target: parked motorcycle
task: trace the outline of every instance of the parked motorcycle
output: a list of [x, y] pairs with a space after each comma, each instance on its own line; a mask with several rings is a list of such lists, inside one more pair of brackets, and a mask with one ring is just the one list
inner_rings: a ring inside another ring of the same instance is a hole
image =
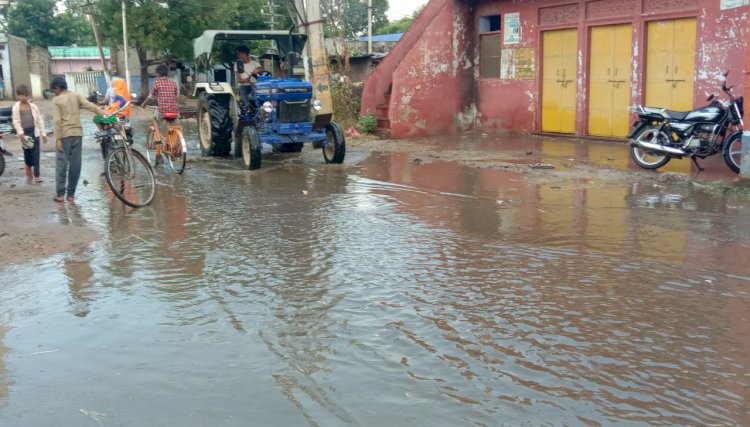
[[0, 175], [1, 177], [4, 172], [5, 168], [5, 157], [11, 157], [14, 155], [6, 149], [4, 145], [3, 138], [4, 134], [0, 134]]
[[637, 106], [630, 109], [639, 115], [628, 136], [631, 141], [631, 158], [641, 167], [647, 169], [657, 169], [665, 165], [673, 158], [690, 157], [700, 171], [704, 169], [696, 161], [721, 152], [725, 161], [729, 168], [736, 173], [740, 172], [741, 140], [743, 125], [743, 96], [736, 97], [731, 93], [733, 86], [727, 87], [726, 83], [727, 71], [721, 89], [728, 96], [728, 101], [718, 99], [714, 93], [707, 98], [709, 105], [692, 111], [684, 112], [673, 111], [661, 108]]
[[6, 149], [4, 145], [3, 137], [8, 134], [16, 132], [12, 125], [11, 120], [11, 107], [6, 108], [0, 108], [0, 177], [4, 173], [5, 165], [5, 157], [11, 157], [14, 155]]

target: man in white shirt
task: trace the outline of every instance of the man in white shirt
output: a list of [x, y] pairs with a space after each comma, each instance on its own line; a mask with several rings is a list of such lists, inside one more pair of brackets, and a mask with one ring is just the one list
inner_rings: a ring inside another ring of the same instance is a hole
[[[256, 82], [257, 74], [262, 71], [260, 64], [249, 57], [249, 50], [247, 46], [242, 45], [237, 48], [235, 52], [237, 56], [237, 61], [234, 65], [234, 70], [237, 84], [242, 102], [248, 107], [250, 104], [250, 96], [252, 89], [252, 85]], [[238, 63], [242, 63], [242, 67], [238, 67]]]

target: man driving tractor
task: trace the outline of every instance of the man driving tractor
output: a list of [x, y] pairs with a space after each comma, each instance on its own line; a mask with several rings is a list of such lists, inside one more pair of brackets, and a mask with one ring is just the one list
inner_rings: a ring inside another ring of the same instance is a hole
[[246, 107], [250, 107], [251, 103], [250, 96], [252, 92], [252, 86], [257, 79], [257, 74], [263, 71], [260, 64], [249, 57], [249, 50], [247, 46], [241, 45], [236, 50], [237, 61], [234, 65], [234, 70], [236, 78], [236, 82], [239, 92], [241, 100]]

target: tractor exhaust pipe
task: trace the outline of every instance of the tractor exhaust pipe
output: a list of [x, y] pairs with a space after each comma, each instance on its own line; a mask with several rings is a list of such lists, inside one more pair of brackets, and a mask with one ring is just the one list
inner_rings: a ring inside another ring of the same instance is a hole
[[640, 141], [634, 141], [629, 144], [633, 147], [637, 147], [656, 152], [668, 154], [678, 156], [685, 156], [688, 154], [686, 152], [680, 149], [671, 147], [664, 146], [657, 144], [648, 142]]

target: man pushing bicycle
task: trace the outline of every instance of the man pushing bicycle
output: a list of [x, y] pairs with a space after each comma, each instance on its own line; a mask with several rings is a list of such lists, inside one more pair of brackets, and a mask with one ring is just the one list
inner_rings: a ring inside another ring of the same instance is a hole
[[162, 135], [160, 127], [161, 123], [167, 120], [174, 120], [178, 118], [180, 113], [178, 103], [178, 88], [176, 82], [168, 78], [169, 69], [165, 64], [161, 64], [156, 67], [157, 77], [154, 82], [152, 88], [147, 98], [142, 102], [141, 106], [144, 107], [155, 97], [158, 103], [157, 108], [154, 114], [154, 122], [156, 153], [156, 163], [162, 163], [161, 152]]

